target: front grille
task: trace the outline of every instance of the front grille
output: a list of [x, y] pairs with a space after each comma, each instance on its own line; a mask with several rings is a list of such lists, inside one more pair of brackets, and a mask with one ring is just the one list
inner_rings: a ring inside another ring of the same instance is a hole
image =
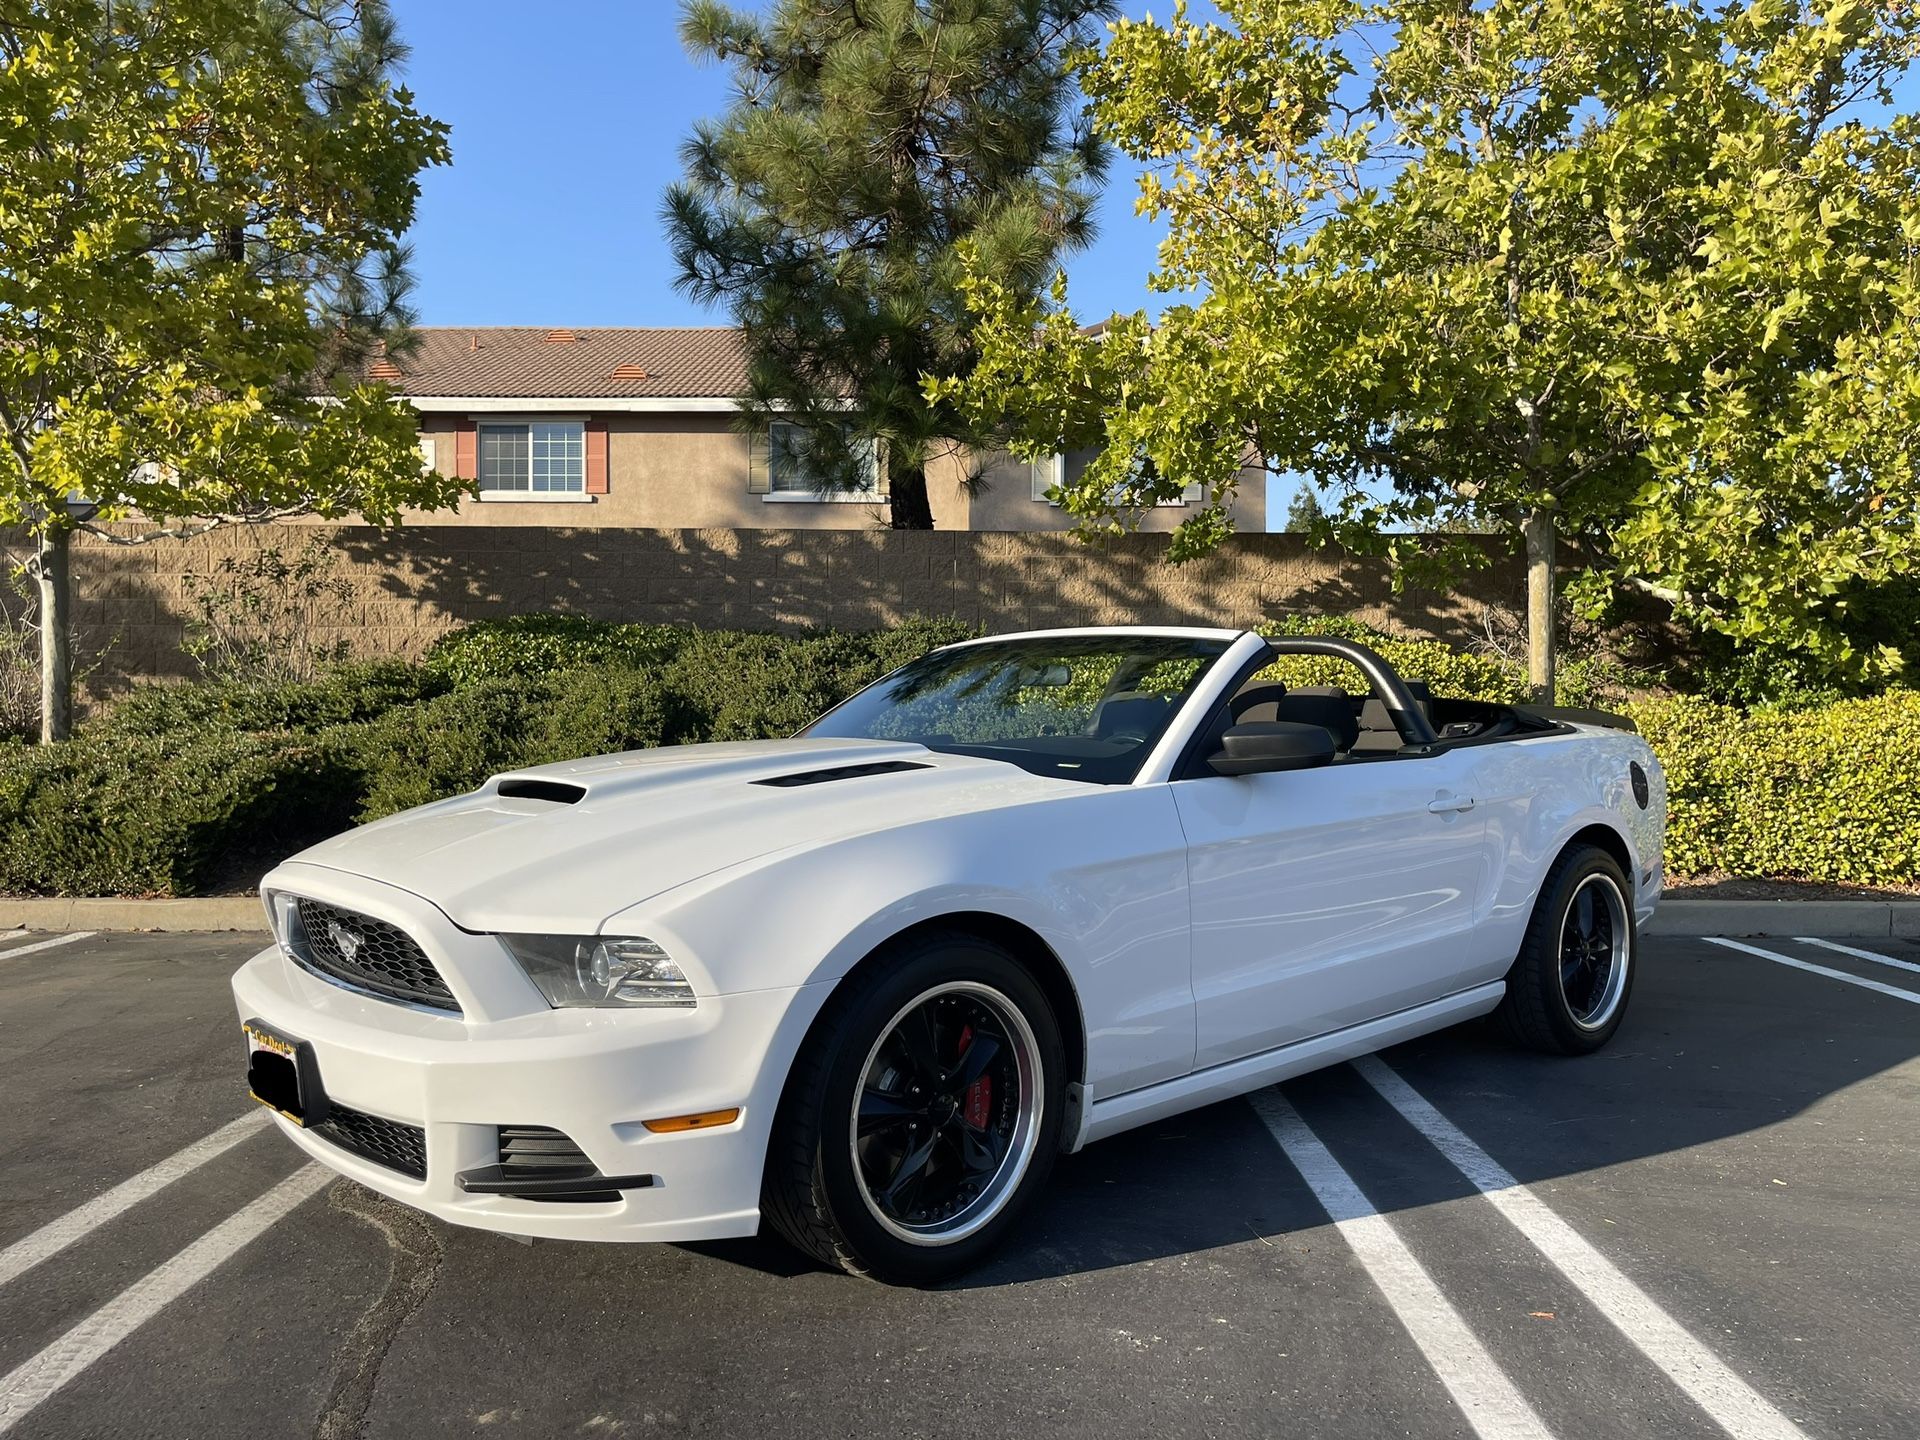
[[[498, 1153], [502, 1179], [600, 1179], [599, 1170], [567, 1135], [548, 1126], [498, 1126]], [[618, 1190], [595, 1190], [556, 1196], [528, 1196], [533, 1199], [601, 1202], [621, 1199]]]
[[313, 1127], [313, 1132], [343, 1149], [416, 1180], [424, 1180], [426, 1176], [425, 1133], [422, 1128], [370, 1115], [333, 1102], [329, 1106], [326, 1119]]
[[385, 998], [460, 1013], [460, 1005], [420, 946], [405, 932], [387, 922], [301, 896], [296, 902], [301, 934], [295, 938], [294, 953], [303, 964], [326, 977]]

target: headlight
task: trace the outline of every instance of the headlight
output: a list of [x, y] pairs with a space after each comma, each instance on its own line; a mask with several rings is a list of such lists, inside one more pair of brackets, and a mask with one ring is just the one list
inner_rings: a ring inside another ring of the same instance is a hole
[[654, 940], [638, 937], [506, 935], [499, 937], [551, 1005], [558, 1008], [597, 1007], [693, 1007], [697, 1000], [683, 972]]
[[275, 937], [283, 953], [290, 958], [294, 958], [304, 942], [304, 929], [299, 915], [297, 898], [285, 892], [267, 891], [265, 899]]

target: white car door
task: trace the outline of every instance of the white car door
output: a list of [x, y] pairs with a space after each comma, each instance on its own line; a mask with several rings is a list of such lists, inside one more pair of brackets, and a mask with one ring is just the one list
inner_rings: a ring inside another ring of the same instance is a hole
[[1483, 817], [1475, 812], [1471, 790], [1475, 761], [1470, 750], [1415, 758], [1347, 759], [1320, 768], [1238, 777], [1189, 778], [1172, 783], [1188, 845], [1197, 1031], [1196, 1069], [1227, 1062], [1424, 1003], [1459, 989], [1473, 964], [1476, 909], [1487, 883]]

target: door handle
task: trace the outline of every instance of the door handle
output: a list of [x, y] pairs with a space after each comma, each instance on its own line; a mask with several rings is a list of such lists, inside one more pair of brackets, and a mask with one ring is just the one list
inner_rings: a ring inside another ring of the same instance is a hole
[[1427, 810], [1433, 814], [1442, 814], [1471, 811], [1475, 805], [1475, 800], [1470, 796], [1442, 796], [1429, 803]]

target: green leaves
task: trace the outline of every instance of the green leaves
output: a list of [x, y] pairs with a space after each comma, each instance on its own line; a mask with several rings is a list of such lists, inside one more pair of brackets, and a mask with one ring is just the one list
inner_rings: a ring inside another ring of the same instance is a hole
[[101, 4], [99, 0], [34, 0], [19, 17], [0, 20], [12, 53], [0, 76], [0, 512], [0, 524], [63, 527], [69, 494], [98, 501], [100, 518], [246, 517], [300, 508], [393, 521], [404, 507], [447, 504], [458, 485], [421, 472], [411, 415], [382, 390], [345, 384], [329, 395], [315, 380], [343, 366], [384, 320], [362, 315], [368, 257], [390, 259], [413, 215], [419, 169], [447, 158], [445, 131], [381, 78], [396, 48], [382, 6], [317, 0], [301, 9], [241, 0], [198, 0], [192, 5]]
[[[1031, 449], [1098, 443], [1109, 453], [1063, 501], [1091, 532], [1130, 524], [1141, 504], [1220, 477], [1229, 436], [1281, 473], [1307, 474], [1324, 488], [1328, 536], [1365, 546], [1376, 531], [1460, 522], [1512, 531], [1527, 508], [1547, 502], [1592, 568], [1575, 597], [1592, 614], [1625, 593], [1670, 596], [1682, 620], [1743, 642], [1798, 647], [1859, 682], [1885, 669], [1879, 648], [1853, 642], [1843, 598], [1920, 565], [1916, 337], [1920, 337], [1920, 134], [1912, 117], [1888, 117], [1885, 96], [1907, 69], [1919, 23], [1907, 8], [1847, 4], [1709, 11], [1690, 4], [1503, 0], [1466, 8], [1393, 0], [1279, 6], [1242, 0], [1221, 6], [1228, 24], [1123, 22], [1082, 78], [1101, 134], [1146, 166], [1139, 207], [1168, 225], [1154, 287], [1192, 295], [1153, 326], [1127, 316], [1125, 355], [1080, 335], [1062, 295], [1038, 305], [975, 261], [965, 295], [982, 358], [972, 377], [932, 387], [981, 422], [1006, 421]], [[1183, 527], [1176, 554], [1195, 554], [1225, 534], [1223, 483], [1211, 516]], [[1145, 458], [1157, 480], [1145, 491], [1111, 483]]]

